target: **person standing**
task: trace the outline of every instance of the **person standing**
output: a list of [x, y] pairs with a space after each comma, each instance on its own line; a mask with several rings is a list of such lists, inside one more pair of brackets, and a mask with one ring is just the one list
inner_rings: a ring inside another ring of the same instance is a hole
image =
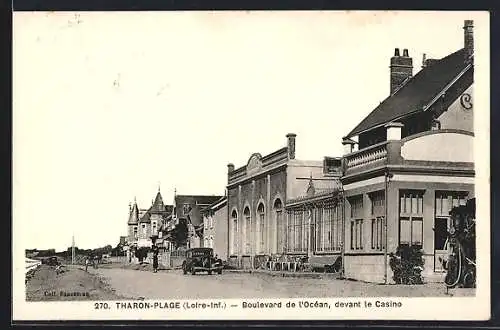
[[90, 257], [88, 256], [86, 256], [85, 261], [85, 270], [87, 273], [88, 269], [88, 265], [90, 264]]
[[99, 256], [95, 255], [93, 261], [94, 270], [95, 269], [99, 268], [98, 267], [98, 257]]
[[158, 254], [159, 250], [157, 246], [153, 246], [153, 266], [154, 272], [155, 274], [158, 270]]

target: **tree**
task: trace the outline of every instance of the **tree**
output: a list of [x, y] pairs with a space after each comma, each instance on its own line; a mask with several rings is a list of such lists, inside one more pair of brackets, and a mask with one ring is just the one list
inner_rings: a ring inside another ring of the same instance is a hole
[[149, 248], [147, 247], [141, 247], [136, 250], [135, 255], [138, 259], [141, 264], [145, 258], [146, 258], [149, 251]]
[[179, 223], [175, 226], [171, 234], [172, 242], [173, 242], [175, 247], [177, 248], [178, 247], [185, 246], [187, 242], [188, 236], [188, 230], [187, 221], [184, 219], [180, 219]]

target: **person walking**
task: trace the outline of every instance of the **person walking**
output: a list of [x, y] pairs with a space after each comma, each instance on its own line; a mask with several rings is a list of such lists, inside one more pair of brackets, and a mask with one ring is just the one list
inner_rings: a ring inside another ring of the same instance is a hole
[[94, 269], [97, 269], [98, 267], [98, 256], [96, 256], [98, 255], [94, 256], [93, 263]]
[[158, 270], [158, 256], [159, 250], [157, 246], [153, 246], [153, 266], [154, 272], [155, 274]]

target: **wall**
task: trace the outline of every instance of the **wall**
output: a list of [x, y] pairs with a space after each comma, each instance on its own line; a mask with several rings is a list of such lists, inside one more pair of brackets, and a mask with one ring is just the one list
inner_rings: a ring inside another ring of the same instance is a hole
[[[448, 108], [447, 111], [443, 112], [438, 118], [441, 124], [441, 129], [459, 129], [474, 132], [473, 109], [473, 84], [470, 87], [466, 89], [464, 93], [459, 96]], [[463, 96], [466, 99], [461, 99], [463, 94], [467, 94], [471, 97], [469, 100], [467, 96]], [[470, 109], [466, 109], [470, 107]]]
[[287, 200], [293, 199], [301, 196], [305, 195], [309, 182], [310, 175], [314, 178], [319, 178], [324, 177], [323, 170], [323, 161], [309, 161], [291, 160], [287, 168], [287, 190], [286, 196]]
[[214, 225], [215, 229], [214, 238], [214, 254], [216, 254], [223, 260], [227, 260], [228, 250], [228, 245], [229, 241], [228, 238], [228, 219], [227, 206], [224, 206], [216, 211], [213, 217]]
[[[158, 229], [161, 225], [162, 219], [161, 215], [157, 214], [151, 214], [150, 219], [151, 223], [149, 224], [150, 228], [150, 235], [158, 235]], [[156, 224], [156, 229], [157, 230], [153, 231], [152, 225], [155, 220]]]
[[350, 279], [354, 279], [363, 281], [379, 283], [384, 283], [384, 254], [379, 254], [377, 255], [345, 255], [345, 277]]
[[[286, 170], [284, 166], [279, 169], [258, 174], [251, 178], [241, 183], [241, 185], [228, 187], [228, 199], [227, 210], [229, 210], [229, 232], [232, 233], [233, 225], [231, 217], [232, 210], [236, 210], [238, 215], [238, 251], [232, 254], [240, 256], [243, 255], [244, 243], [242, 235], [245, 229], [243, 212], [245, 207], [249, 206], [252, 224], [252, 234], [251, 238], [252, 247], [252, 251], [251, 255], [255, 255], [257, 248], [256, 230], [257, 218], [257, 206], [263, 202], [265, 215], [264, 217], [265, 233], [265, 253], [270, 254], [276, 252], [275, 239], [276, 225], [273, 214], [273, 205], [276, 199], [280, 198], [284, 206], [286, 195]], [[251, 261], [245, 261], [245, 265], [251, 263]], [[227, 243], [231, 242], [230, 238]]]
[[473, 148], [474, 140], [473, 136], [454, 131], [430, 131], [416, 138], [405, 141], [401, 147], [401, 155], [404, 159], [409, 160], [434, 161], [463, 162], [474, 162], [474, 157]]

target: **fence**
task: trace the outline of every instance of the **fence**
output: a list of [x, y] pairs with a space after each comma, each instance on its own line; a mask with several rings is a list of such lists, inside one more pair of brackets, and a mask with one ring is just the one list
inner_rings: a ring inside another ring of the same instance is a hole
[[41, 265], [41, 261], [39, 260], [37, 260], [26, 258], [25, 265], [26, 263], [25, 274], [26, 274], [33, 270], [35, 270]]
[[111, 263], [123, 263], [127, 262], [127, 256], [112, 256], [107, 258], [107, 261]]

